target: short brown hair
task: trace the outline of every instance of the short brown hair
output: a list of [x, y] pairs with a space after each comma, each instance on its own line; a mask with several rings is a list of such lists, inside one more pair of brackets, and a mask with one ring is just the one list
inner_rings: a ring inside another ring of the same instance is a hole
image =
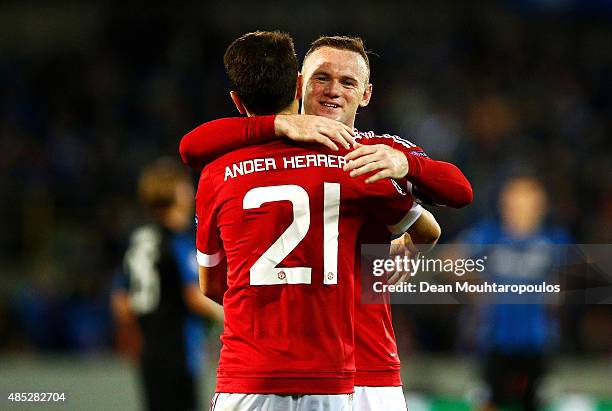
[[368, 70], [368, 78], [370, 71], [370, 67], [368, 55], [363, 41], [360, 37], [354, 36], [321, 36], [312, 42], [309, 49], [304, 57], [304, 62], [309, 55], [318, 49], [324, 47], [329, 47], [341, 50], [346, 50], [355, 52], [361, 55], [365, 62]]
[[226, 50], [224, 57], [225, 69], [233, 88], [247, 109], [254, 114], [263, 115], [277, 113], [289, 106], [295, 98], [296, 92], [298, 67], [293, 40], [289, 34], [278, 31], [258, 31], [245, 34], [231, 43]]
[[186, 168], [176, 160], [169, 157], [162, 157], [143, 168], [138, 181], [138, 192], [141, 202], [155, 212], [160, 212], [175, 204], [176, 197], [176, 186], [181, 183], [192, 183], [190, 175]]

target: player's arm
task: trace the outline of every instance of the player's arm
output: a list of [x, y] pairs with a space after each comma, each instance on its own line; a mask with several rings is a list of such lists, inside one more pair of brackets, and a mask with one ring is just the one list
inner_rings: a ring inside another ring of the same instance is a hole
[[403, 237], [404, 246], [414, 252], [420, 252], [424, 253], [430, 251], [437, 243], [441, 235], [441, 228], [433, 215], [427, 210], [423, 209], [423, 210], [420, 216], [408, 230]]
[[224, 265], [220, 264], [212, 267], [199, 266], [199, 277], [200, 293], [211, 299], [220, 306], [223, 304], [223, 296], [226, 289], [224, 280], [226, 276], [226, 269]]
[[[219, 234], [211, 219], [203, 219], [199, 216], [196, 236], [197, 250], [198, 274], [198, 293], [213, 301], [217, 304], [223, 305], [223, 296], [227, 288], [227, 264], [223, 247]], [[197, 200], [196, 205], [197, 212], [202, 212]]]
[[471, 203], [473, 199], [471, 184], [457, 166], [451, 163], [430, 159], [421, 148], [397, 137], [387, 136], [383, 137], [367, 137], [361, 140], [367, 145], [360, 144], [346, 156], [348, 162], [344, 169], [351, 172], [351, 176], [355, 177], [369, 173], [377, 172], [367, 179], [368, 184], [384, 178], [405, 178], [412, 183], [415, 195], [424, 202], [434, 205], [442, 205], [459, 208]]
[[193, 284], [183, 288], [183, 297], [189, 310], [203, 317], [206, 317], [219, 322], [223, 322], [223, 308], [219, 303], [201, 292], [200, 287], [197, 285]]
[[424, 210], [422, 206], [415, 201], [411, 194], [402, 189], [395, 181], [388, 179], [381, 180], [371, 184], [366, 184], [364, 176], [353, 179], [355, 192], [360, 196], [363, 202], [361, 206], [370, 215], [380, 222], [386, 225], [390, 233], [397, 235], [402, 235], [410, 229], [421, 216]]
[[[397, 238], [392, 241], [390, 251], [390, 256], [405, 256], [412, 259], [416, 259], [421, 253], [425, 253], [431, 250], [439, 240], [441, 233], [441, 229], [434, 216], [424, 208], [421, 215], [403, 236]], [[399, 282], [406, 281], [414, 274], [410, 271], [395, 271], [388, 276], [387, 281], [390, 284], [395, 284]]]
[[208, 318], [214, 321], [223, 321], [223, 310], [221, 306], [211, 299], [202, 294], [200, 290], [197, 258], [193, 250], [193, 243], [181, 241], [176, 238], [172, 244], [174, 256], [179, 270], [181, 280], [183, 300], [188, 310], [197, 315]]
[[114, 317], [118, 324], [130, 324], [134, 322], [134, 316], [130, 308], [128, 291], [123, 290], [114, 290], [111, 295], [111, 309]]
[[126, 274], [122, 272], [119, 272], [114, 276], [113, 281], [110, 302], [111, 310], [116, 321], [121, 325], [131, 324], [135, 322], [135, 317], [131, 309], [129, 301], [129, 280]]
[[202, 169], [205, 164], [226, 153], [235, 149], [252, 144], [270, 141], [274, 138], [275, 134], [274, 130], [275, 116], [265, 116], [225, 118], [207, 122], [197, 127], [185, 135], [180, 141], [179, 152], [184, 163], [197, 170]]
[[115, 334], [115, 343], [118, 351], [126, 355], [132, 362], [137, 363], [139, 358], [142, 342], [142, 338], [135, 313], [132, 309], [129, 298], [129, 291], [130, 283], [128, 275], [123, 272], [118, 272], [114, 277], [111, 291], [110, 302], [111, 311], [116, 325]]
[[354, 131], [349, 127], [337, 121], [321, 117], [309, 115], [271, 115], [263, 116], [224, 118], [204, 123], [185, 135], [181, 140], [179, 147], [179, 152], [184, 163], [197, 170], [202, 169], [205, 164], [228, 152], [247, 145], [265, 143], [279, 137], [286, 137], [294, 141], [317, 142], [324, 145], [333, 150], [338, 150], [338, 145], [348, 148], [354, 141]]
[[202, 172], [200, 184], [204, 181], [208, 182], [203, 190], [199, 185], [196, 197], [196, 215], [197, 219], [196, 242], [196, 259], [198, 266], [197, 272], [200, 295], [204, 295], [217, 303], [222, 304], [223, 295], [227, 286], [227, 265], [223, 245], [217, 225], [217, 212], [216, 201], [218, 197], [215, 192], [214, 178], [207, 174], [208, 168]]
[[419, 218], [414, 223], [402, 236], [397, 238], [392, 241], [391, 254], [399, 254], [406, 250], [415, 255], [419, 253], [425, 253], [430, 251], [437, 243], [441, 235], [441, 228], [433, 215], [428, 210], [423, 209]]

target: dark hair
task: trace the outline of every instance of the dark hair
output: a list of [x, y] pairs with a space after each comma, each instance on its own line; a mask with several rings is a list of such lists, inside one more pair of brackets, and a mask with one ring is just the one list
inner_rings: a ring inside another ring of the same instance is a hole
[[225, 69], [233, 88], [247, 109], [254, 114], [260, 115], [275, 114], [288, 107], [295, 98], [298, 71], [297, 62], [293, 41], [289, 34], [278, 31], [258, 31], [245, 34], [231, 43], [226, 50], [224, 57]]
[[361, 55], [365, 62], [368, 70], [368, 76], [369, 78], [370, 68], [368, 53], [365, 48], [363, 40], [359, 37], [355, 36], [321, 36], [311, 43], [311, 45], [304, 58], [304, 62], [309, 55], [318, 49], [324, 47], [329, 47], [341, 50], [346, 50], [355, 52]]
[[153, 211], [160, 212], [175, 204], [176, 196], [176, 186], [181, 183], [185, 183], [192, 184], [191, 177], [187, 169], [175, 159], [168, 157], [162, 157], [147, 165], [141, 172], [138, 182], [138, 192], [141, 202]]

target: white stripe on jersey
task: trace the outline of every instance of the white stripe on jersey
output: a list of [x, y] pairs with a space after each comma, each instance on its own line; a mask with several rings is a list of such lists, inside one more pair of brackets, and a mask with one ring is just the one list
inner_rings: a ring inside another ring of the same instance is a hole
[[408, 230], [416, 221], [421, 215], [424, 209], [417, 203], [415, 201], [412, 207], [399, 222], [391, 226], [387, 226], [389, 230], [393, 234], [402, 234]]
[[362, 132], [357, 131], [357, 136], [354, 138], [357, 140], [361, 138], [384, 138], [391, 139], [395, 142], [404, 146], [410, 149], [417, 147], [417, 145], [403, 138], [396, 135], [385, 134], [379, 135], [376, 134], [372, 131]]
[[220, 263], [225, 254], [223, 249], [211, 255], [203, 253], [197, 250], [197, 255], [196, 257], [199, 265], [205, 267], [214, 267]]

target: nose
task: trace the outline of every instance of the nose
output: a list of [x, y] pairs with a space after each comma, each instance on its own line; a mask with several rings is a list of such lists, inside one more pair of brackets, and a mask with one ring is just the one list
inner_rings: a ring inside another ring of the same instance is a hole
[[334, 80], [335, 81], [329, 81], [326, 86], [324, 92], [326, 97], [335, 98], [340, 97], [341, 93], [340, 94], [341, 87], [340, 89], [341, 86], [339, 82]]

